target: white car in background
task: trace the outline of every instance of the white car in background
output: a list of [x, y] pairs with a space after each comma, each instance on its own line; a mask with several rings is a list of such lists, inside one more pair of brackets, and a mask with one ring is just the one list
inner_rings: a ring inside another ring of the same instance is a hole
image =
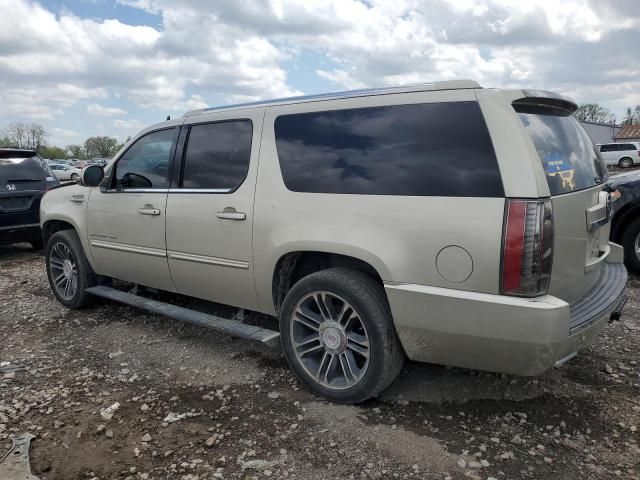
[[628, 168], [640, 163], [640, 142], [629, 142], [625, 143], [615, 143], [599, 144], [597, 145], [601, 155], [607, 166], [617, 166], [623, 168]]
[[76, 182], [80, 180], [81, 176], [81, 170], [72, 166], [63, 164], [50, 164], [49, 167], [53, 172], [56, 177], [61, 181], [68, 180], [74, 181]]

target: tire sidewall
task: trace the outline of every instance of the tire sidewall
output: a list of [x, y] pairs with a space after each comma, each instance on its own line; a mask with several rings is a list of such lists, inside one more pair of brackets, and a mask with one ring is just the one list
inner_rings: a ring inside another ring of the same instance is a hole
[[[628, 157], [625, 157], [621, 159], [620, 158], [619, 165], [622, 168], [629, 168], [633, 166], [633, 161], [632, 159]], [[623, 164], [628, 161], [628, 165]]]
[[640, 234], [640, 217], [631, 223], [624, 232], [623, 239], [623, 244], [625, 263], [628, 269], [636, 273], [640, 273], [640, 260], [635, 251], [635, 244], [636, 240]]
[[[388, 307], [381, 305], [373, 295], [367, 295], [366, 299], [353, 292], [351, 288], [339, 282], [335, 282], [323, 277], [311, 275], [302, 279], [290, 290], [285, 299], [280, 315], [280, 332], [284, 354], [291, 368], [303, 384], [315, 394], [342, 403], [357, 403], [371, 397], [370, 392], [375, 390], [383, 371], [385, 358], [388, 356], [384, 350], [389, 341], [385, 341], [384, 335], [393, 335], [392, 329], [385, 332], [381, 326], [389, 322]], [[370, 355], [368, 368], [363, 379], [356, 386], [343, 390], [333, 390], [318, 384], [312, 379], [299, 362], [296, 356], [292, 345], [290, 329], [290, 323], [295, 306], [302, 297], [314, 291], [326, 291], [337, 294], [346, 300], [355, 308], [366, 327], [370, 345]]]
[[[75, 245], [69, 241], [67, 231], [59, 232], [52, 235], [47, 243], [45, 254], [45, 259], [47, 275], [51, 288], [57, 300], [68, 308], [79, 308], [82, 303], [83, 292], [87, 288], [86, 279], [87, 274], [84, 263], [81, 258], [82, 252], [78, 252]], [[67, 300], [60, 296], [54, 285], [50, 267], [50, 254], [53, 247], [57, 243], [64, 243], [69, 249], [78, 271], [78, 283], [76, 291], [72, 299]]]

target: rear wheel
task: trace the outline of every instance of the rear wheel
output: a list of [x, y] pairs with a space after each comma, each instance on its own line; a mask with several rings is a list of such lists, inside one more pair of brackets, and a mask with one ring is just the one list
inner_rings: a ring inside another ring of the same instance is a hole
[[52, 235], [47, 243], [45, 255], [48, 279], [54, 294], [61, 303], [70, 308], [76, 309], [86, 307], [96, 299], [85, 290], [97, 283], [96, 276], [92, 270], [86, 258], [80, 241], [75, 231], [71, 230], [63, 230]]
[[80, 180], [80, 176], [76, 173], [73, 173], [71, 176], [71, 180], [75, 182], [78, 182]]
[[624, 260], [628, 269], [636, 273], [640, 273], [640, 217], [629, 224], [625, 230], [623, 236]]
[[620, 159], [618, 165], [622, 168], [629, 168], [633, 166], [633, 160], [629, 157], [625, 157]]
[[306, 388], [318, 395], [339, 403], [358, 403], [375, 396], [395, 379], [403, 365], [404, 355], [393, 325], [390, 310], [382, 287], [370, 277], [358, 271], [341, 268], [333, 268], [311, 274], [294, 285], [285, 298], [280, 317], [280, 329], [284, 353], [293, 371]]

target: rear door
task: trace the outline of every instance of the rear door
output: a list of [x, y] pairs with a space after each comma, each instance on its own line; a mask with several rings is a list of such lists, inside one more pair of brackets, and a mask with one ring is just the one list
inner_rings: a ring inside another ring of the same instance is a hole
[[223, 112], [207, 116], [206, 122], [202, 117], [187, 117], [181, 136], [182, 167], [169, 193], [167, 203], [167, 228], [166, 232], [168, 259], [171, 275], [179, 293], [248, 309], [258, 309], [257, 298], [254, 284], [252, 244], [254, 195], [260, 138], [264, 108], [240, 112]]
[[30, 151], [0, 150], [0, 230], [7, 230], [19, 226], [30, 226], [37, 227], [39, 223], [39, 207], [41, 198], [46, 190], [58, 184], [52, 173], [41, 158]]
[[604, 186], [607, 176], [606, 168], [599, 153], [577, 120], [566, 109], [515, 102], [514, 106], [534, 145], [545, 174], [552, 200], [555, 231], [553, 267], [549, 293], [571, 303], [585, 294], [599, 278], [602, 266], [610, 251], [608, 244], [609, 238], [610, 197]]

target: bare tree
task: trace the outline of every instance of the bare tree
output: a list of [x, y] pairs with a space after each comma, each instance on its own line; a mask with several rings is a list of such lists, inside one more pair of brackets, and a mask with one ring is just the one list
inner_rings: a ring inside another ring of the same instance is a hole
[[13, 122], [4, 129], [4, 136], [9, 144], [18, 148], [37, 150], [46, 145], [46, 139], [48, 134], [42, 126], [34, 123], [28, 124], [21, 122]]
[[608, 109], [596, 103], [583, 103], [585, 104], [580, 104], [574, 115], [579, 121], [602, 123], [609, 123], [614, 119]]

